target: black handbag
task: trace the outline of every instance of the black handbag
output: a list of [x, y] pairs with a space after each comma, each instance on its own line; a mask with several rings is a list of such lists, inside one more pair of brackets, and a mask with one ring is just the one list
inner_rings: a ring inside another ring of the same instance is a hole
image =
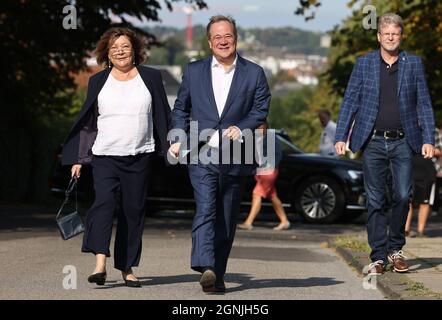
[[[56, 218], [56, 222], [61, 234], [62, 238], [65, 240], [69, 239], [85, 231], [85, 227], [81, 218], [78, 212], [77, 189], [77, 178], [72, 178], [69, 183], [65, 193], [65, 199], [63, 203], [58, 211]], [[66, 215], [62, 215], [62, 212], [65, 206], [69, 201], [70, 196], [75, 187], [75, 211], [72, 212]]]

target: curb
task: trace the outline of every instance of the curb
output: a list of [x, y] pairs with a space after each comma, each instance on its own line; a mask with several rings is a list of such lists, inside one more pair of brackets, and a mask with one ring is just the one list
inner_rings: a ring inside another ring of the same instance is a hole
[[[342, 257], [346, 262], [355, 268], [360, 275], [364, 277], [367, 276], [363, 272], [364, 267], [370, 263], [369, 259], [361, 257], [362, 256], [357, 256], [349, 250], [341, 247], [335, 247], [331, 240], [329, 240], [328, 243], [329, 246], [335, 249], [336, 253]], [[387, 273], [376, 279], [377, 283], [377, 287], [382, 293], [386, 298], [391, 299], [398, 300], [402, 298], [401, 294], [392, 288], [388, 285], [388, 281], [384, 278], [388, 277], [388, 273]]]
[[[381, 276], [376, 276], [376, 286], [387, 299], [398, 300], [416, 300], [420, 299], [433, 300], [438, 300], [432, 296], [418, 296], [412, 294], [407, 290], [414, 282], [407, 277], [406, 274], [401, 274], [389, 270]], [[336, 253], [340, 256], [363, 277], [367, 277], [367, 275], [363, 273], [364, 268], [371, 262], [366, 252], [358, 252], [342, 247], [338, 246], [333, 242], [333, 238], [329, 238], [327, 242], [329, 247], [334, 249]]]

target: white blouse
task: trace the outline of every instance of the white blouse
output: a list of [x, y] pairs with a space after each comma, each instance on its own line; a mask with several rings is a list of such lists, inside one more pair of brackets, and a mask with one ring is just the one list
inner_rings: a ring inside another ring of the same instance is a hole
[[153, 152], [155, 147], [153, 135], [152, 110], [152, 97], [144, 82], [139, 74], [131, 80], [125, 81], [116, 80], [110, 73], [108, 79], [98, 95], [98, 116], [97, 123], [98, 131], [96, 139], [92, 149], [93, 155], [107, 155], [118, 156], [135, 155], [141, 153]]

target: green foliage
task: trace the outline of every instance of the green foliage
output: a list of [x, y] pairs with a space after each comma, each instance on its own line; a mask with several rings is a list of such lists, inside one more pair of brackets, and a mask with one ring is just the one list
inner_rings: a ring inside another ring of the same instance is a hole
[[164, 48], [167, 50], [168, 56], [167, 65], [171, 65], [175, 64], [175, 62], [177, 55], [182, 53], [184, 51], [185, 47], [185, 46], [182, 39], [184, 39], [176, 36], [172, 36], [167, 39], [164, 44]]
[[178, 65], [179, 66], [183, 69], [186, 64], [190, 62], [190, 60], [188, 56], [183, 52], [181, 52], [177, 54], [174, 61], [174, 65]]
[[441, 18], [442, 14], [442, 1], [426, 0], [413, 1], [407, 0], [404, 4], [400, 6], [399, 13], [405, 20], [404, 34], [405, 38], [404, 43], [406, 49], [421, 56], [424, 63], [428, 84], [438, 124], [442, 119], [442, 22]]
[[371, 250], [367, 242], [367, 240], [355, 235], [345, 235], [343, 236], [338, 236], [333, 239], [333, 242], [336, 247], [341, 247], [349, 249], [353, 251], [360, 252], [364, 252], [369, 253]]
[[279, 129], [280, 128], [284, 128], [284, 129], [298, 146], [305, 151], [316, 152], [319, 141], [319, 136], [315, 137], [314, 134], [316, 125], [320, 125], [318, 119], [310, 119], [308, 112], [309, 109], [308, 102], [311, 98], [314, 92], [314, 87], [305, 86], [302, 89], [294, 91], [283, 97], [273, 97], [271, 101], [270, 111], [268, 119], [270, 127]]
[[153, 47], [150, 52], [150, 56], [148, 60], [148, 64], [153, 65], [167, 65], [168, 61], [168, 53], [166, 49], [167, 48], [161, 47]]
[[198, 59], [202, 59], [208, 57], [210, 54], [211, 56], [211, 50], [209, 46], [208, 40], [206, 35], [204, 35], [199, 38], [198, 39], [197, 43], [198, 43], [197, 49], [199, 50], [199, 54], [197, 58]]

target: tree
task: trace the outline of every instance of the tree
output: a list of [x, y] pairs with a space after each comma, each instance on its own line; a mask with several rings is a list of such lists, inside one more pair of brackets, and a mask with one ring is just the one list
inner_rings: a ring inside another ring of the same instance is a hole
[[211, 50], [209, 46], [207, 37], [205, 34], [196, 39], [198, 40], [197, 41], [198, 55], [196, 58], [199, 59], [203, 59], [207, 57], [211, 54]]
[[314, 89], [305, 85], [302, 89], [290, 92], [289, 94], [283, 97], [272, 97], [269, 115], [269, 119], [270, 127], [275, 128], [283, 128], [298, 146], [307, 151], [318, 151], [312, 148], [312, 146], [317, 146], [319, 139], [313, 136], [315, 121], [310, 121], [310, 119], [305, 117], [309, 108], [308, 104], [313, 94]]
[[[59, 116], [68, 113], [75, 90], [73, 75], [87, 68], [86, 61], [100, 35], [108, 28], [116, 25], [133, 27], [143, 34], [149, 44], [155, 43], [154, 37], [133, 26], [131, 19], [159, 21], [158, 11], [162, 8], [160, 2], [155, 0], [111, 1], [99, 1], [73, 0], [68, 2], [64, 1], [0, 1], [0, 41], [3, 47], [0, 65], [2, 72], [0, 80], [2, 108], [0, 110], [0, 145], [2, 152], [0, 163], [2, 182], [0, 186], [0, 198], [11, 200], [21, 200], [31, 199], [36, 188], [36, 172], [43, 170], [40, 164], [52, 154], [43, 154], [37, 149], [41, 143], [42, 127], [45, 123], [49, 125]], [[63, 20], [68, 17], [78, 24], [76, 29], [64, 29]], [[193, 3], [201, 9], [206, 7], [204, 0], [184, 0], [188, 3]], [[165, 0], [161, 3], [171, 9], [173, 3], [181, 0]], [[67, 8], [67, 13], [63, 13], [63, 8], [70, 3], [75, 5]]]
[[148, 63], [152, 65], [167, 65], [168, 63], [168, 54], [167, 50], [163, 47], [155, 47], [150, 50], [150, 55], [148, 59]]
[[172, 36], [167, 39], [164, 43], [164, 48], [167, 50], [168, 54], [168, 64], [171, 65], [176, 64], [175, 59], [176, 61], [177, 55], [178, 55], [184, 51], [185, 47], [184, 43], [182, 39], [176, 36]]

